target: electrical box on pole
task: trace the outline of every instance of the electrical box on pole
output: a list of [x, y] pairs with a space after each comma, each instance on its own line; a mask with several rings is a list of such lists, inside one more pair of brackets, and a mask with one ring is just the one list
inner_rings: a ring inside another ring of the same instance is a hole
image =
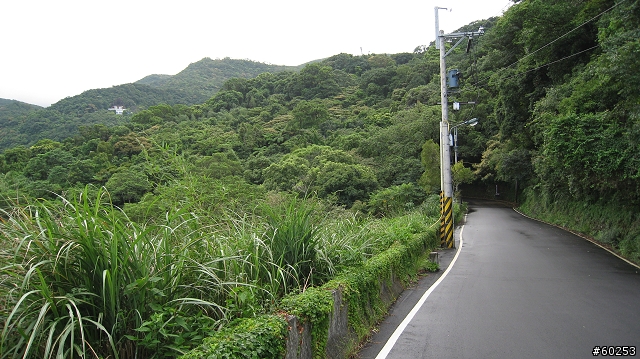
[[461, 75], [461, 73], [457, 70], [459, 69], [452, 69], [447, 72], [447, 76], [448, 88], [452, 89], [456, 89], [459, 88], [459, 79]]

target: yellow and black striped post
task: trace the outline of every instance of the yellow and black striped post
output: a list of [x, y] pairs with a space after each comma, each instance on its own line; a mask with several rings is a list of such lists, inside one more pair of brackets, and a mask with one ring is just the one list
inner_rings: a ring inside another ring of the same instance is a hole
[[443, 192], [440, 192], [440, 223], [439, 233], [440, 243], [441, 247], [444, 248], [446, 247], [445, 234], [445, 225], [444, 218], [445, 220], [444, 212], [444, 208], [443, 204], [444, 194]]
[[451, 197], [444, 197], [444, 193], [441, 193], [441, 217], [440, 224], [441, 222], [440, 231], [441, 247], [446, 248], [454, 248], [453, 227], [453, 202]]

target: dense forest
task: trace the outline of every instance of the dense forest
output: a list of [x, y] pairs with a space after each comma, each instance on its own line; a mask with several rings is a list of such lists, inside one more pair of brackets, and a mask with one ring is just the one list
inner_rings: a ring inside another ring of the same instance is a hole
[[[286, 259], [291, 253], [266, 244], [271, 254], [281, 253], [269, 266], [252, 257], [251, 250], [233, 252], [217, 236], [232, 238], [233, 243], [277, 237], [274, 223], [305, 231], [290, 235], [311, 240], [318, 231], [317, 210], [343, 222], [322, 225], [350, 238], [362, 238], [357, 228], [370, 228], [430, 208], [439, 189], [438, 151], [440, 111], [439, 56], [435, 47], [418, 46], [413, 52], [356, 56], [341, 53], [292, 71], [281, 69], [227, 79], [220, 88], [177, 78], [155, 76], [110, 90], [143, 93], [158, 102], [123, 103], [134, 111], [124, 116], [92, 115], [86, 100], [70, 99], [18, 119], [12, 138], [37, 133], [43, 136], [36, 143], [7, 147], [0, 156], [0, 203], [6, 223], [1, 232], [6, 246], [27, 252], [26, 244], [11, 243], [32, 233], [55, 233], [59, 221], [78, 230], [60, 233], [58, 239], [80, 232], [86, 238], [103, 234], [87, 233], [86, 223], [110, 223], [128, 238], [163, 232], [172, 238], [215, 233], [217, 243], [197, 241], [179, 249], [187, 253], [232, 253], [246, 259], [232, 280], [266, 288], [272, 296], [244, 287], [214, 293], [213, 299], [198, 290], [199, 316], [174, 303], [172, 295], [185, 288], [169, 280], [176, 271], [122, 283], [119, 290], [148, 286], [158, 291], [140, 300], [153, 302], [155, 312], [191, 320], [183, 326], [217, 327], [222, 319], [268, 309], [270, 301], [306, 285], [323, 282], [340, 269], [366, 259], [375, 250], [362, 242], [351, 252], [334, 251], [350, 243], [316, 242], [300, 250], [306, 259]], [[458, 31], [474, 31], [483, 25], [486, 34], [447, 55], [447, 68], [461, 71], [461, 88], [448, 96], [463, 106], [449, 115], [453, 125], [477, 117], [477, 127], [459, 127], [458, 162], [453, 165], [455, 185], [465, 194], [494, 197], [499, 186], [501, 199], [517, 203], [529, 214], [588, 234], [631, 260], [640, 262], [640, 3], [629, 0], [519, 0], [500, 17], [475, 22]], [[203, 333], [183, 338], [146, 334], [167, 320], [155, 317], [131, 319], [137, 324], [124, 329], [114, 314], [97, 332], [128, 339], [99, 341], [102, 352], [130, 353], [132, 342], [154, 354], [158, 345], [183, 347]], [[219, 257], [207, 257], [197, 272], [210, 274], [220, 284], [231, 266]], [[32, 287], [6, 282], [11, 291], [1, 308], [20, 307], [19, 294], [47, 286], [34, 275]], [[4, 356], [25, 351], [25, 341], [3, 332]], [[164, 91], [172, 80], [183, 90], [196, 85], [200, 91], [168, 98], [149, 90]], [[9, 323], [4, 312], [5, 330], [29, 325], [28, 315]], [[274, 262], [289, 270], [299, 263], [300, 273], [268, 272]], [[80, 126], [58, 114], [75, 112], [84, 114]], [[73, 290], [62, 286], [45, 290], [64, 296]], [[98, 215], [105, 201], [116, 214]], [[70, 138], [54, 135], [53, 130], [73, 134]], [[47, 213], [47, 221], [30, 222]], [[216, 93], [197, 102], [208, 90]], [[153, 315], [148, 307], [138, 315]], [[31, 272], [26, 265], [15, 273]], [[162, 257], [150, 267], [161, 267]], [[281, 223], [288, 217], [297, 223]], [[85, 284], [73, 288], [82, 293]], [[273, 283], [278, 274], [285, 280]], [[421, 225], [404, 225], [407, 230]]]

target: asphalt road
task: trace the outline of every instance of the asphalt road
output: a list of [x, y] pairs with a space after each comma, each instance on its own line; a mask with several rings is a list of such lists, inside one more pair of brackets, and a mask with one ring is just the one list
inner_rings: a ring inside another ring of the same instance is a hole
[[359, 353], [359, 358], [592, 358], [594, 346], [633, 346], [640, 350], [640, 270], [588, 241], [563, 230], [523, 217], [512, 209], [493, 202], [471, 202], [465, 225], [458, 229], [458, 249], [441, 252], [441, 271], [436, 275], [427, 276], [414, 287], [402, 294], [377, 332]]

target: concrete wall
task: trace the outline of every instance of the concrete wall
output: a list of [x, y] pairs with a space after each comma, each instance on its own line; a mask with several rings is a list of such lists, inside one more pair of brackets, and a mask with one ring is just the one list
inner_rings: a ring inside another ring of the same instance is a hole
[[[343, 289], [339, 288], [332, 291], [333, 301], [333, 310], [330, 315], [327, 344], [324, 358], [332, 359], [342, 359], [346, 358], [351, 354], [351, 350], [359, 344], [357, 336], [350, 327], [348, 321], [348, 304], [343, 295]], [[311, 324], [302, 322], [294, 316], [288, 316], [287, 320], [289, 324], [289, 332], [286, 344], [286, 354], [285, 359], [313, 359], [311, 329]], [[398, 297], [404, 289], [401, 281], [393, 275], [389, 286], [385, 280], [380, 280], [380, 298], [388, 308]]]
[[312, 344], [311, 327], [309, 323], [304, 323], [294, 316], [290, 315], [286, 317], [289, 325], [289, 330], [286, 342], [286, 352], [285, 359], [295, 359], [312, 358]]

